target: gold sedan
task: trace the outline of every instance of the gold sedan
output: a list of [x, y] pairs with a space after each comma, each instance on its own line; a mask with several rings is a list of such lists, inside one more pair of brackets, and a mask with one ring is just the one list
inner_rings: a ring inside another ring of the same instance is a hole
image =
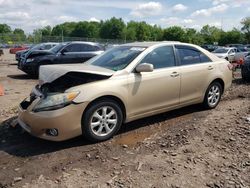
[[194, 45], [177, 42], [143, 42], [120, 45], [111, 49], [81, 65], [56, 65], [40, 66], [39, 83], [32, 91], [29, 97], [20, 104], [20, 111], [18, 121], [21, 126], [32, 135], [49, 140], [60, 141], [72, 138], [83, 134], [86, 139], [93, 141], [102, 141], [110, 138], [117, 133], [123, 123], [129, 122], [138, 119], [194, 104], [201, 103], [208, 109], [215, 108], [218, 104], [224, 91], [230, 87], [232, 80], [232, 74], [230, 64], [225, 60], [219, 58], [198, 46]]

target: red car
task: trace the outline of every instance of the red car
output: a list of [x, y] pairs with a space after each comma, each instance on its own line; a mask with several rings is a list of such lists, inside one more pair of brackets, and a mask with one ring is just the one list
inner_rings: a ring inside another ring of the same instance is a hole
[[10, 48], [9, 53], [13, 54], [17, 54], [15, 53], [22, 50], [30, 49], [29, 48], [28, 46], [18, 45], [16, 46], [15, 46], [12, 48]]

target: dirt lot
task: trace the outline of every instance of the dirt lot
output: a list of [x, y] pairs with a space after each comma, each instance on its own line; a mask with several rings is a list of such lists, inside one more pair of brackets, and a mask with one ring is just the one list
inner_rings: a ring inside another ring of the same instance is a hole
[[230, 90], [226, 92], [219, 106], [215, 110], [205, 111], [198, 105], [193, 106], [147, 118], [124, 125], [119, 134], [109, 141], [97, 144], [90, 144], [80, 137], [66, 142], [54, 143], [35, 138], [22, 131], [20, 127], [12, 127], [15, 123], [17, 112], [17, 106], [22, 99], [27, 96], [37, 80], [31, 79], [16, 68], [14, 56], [5, 55], [0, 58], [0, 83], [5, 87], [5, 96], [0, 96], [0, 188], [5, 187], [170, 187], [174, 188], [181, 187], [208, 187], [212, 188], [227, 187], [250, 187], [250, 84], [244, 83], [240, 78], [235, 79]]

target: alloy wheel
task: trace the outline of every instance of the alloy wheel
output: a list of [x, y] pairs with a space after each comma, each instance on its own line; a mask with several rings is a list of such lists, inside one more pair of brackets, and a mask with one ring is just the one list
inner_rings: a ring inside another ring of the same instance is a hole
[[115, 128], [117, 124], [118, 120], [117, 111], [116, 113], [115, 109], [110, 106], [104, 106], [100, 108], [99, 108], [95, 111], [94, 112], [90, 120], [90, 126], [92, 131], [96, 136], [100, 136], [103, 137], [109, 135]]
[[212, 106], [216, 106], [220, 99], [220, 95], [221, 95], [219, 86], [217, 85], [213, 85], [210, 89], [208, 93], [208, 102], [209, 106], [214, 107]]

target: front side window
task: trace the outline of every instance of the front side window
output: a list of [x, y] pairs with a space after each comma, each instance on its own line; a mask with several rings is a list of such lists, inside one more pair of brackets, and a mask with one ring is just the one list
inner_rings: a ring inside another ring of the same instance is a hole
[[204, 54], [200, 51], [194, 48], [190, 47], [178, 47], [178, 46], [176, 47], [178, 56], [179, 56], [181, 66], [182, 65], [186, 65], [197, 64], [202, 63], [211, 62], [210, 58], [209, 58]]
[[89, 64], [91, 65], [98, 66], [116, 71], [124, 69], [127, 66], [140, 54], [146, 49], [145, 47], [127, 46], [118, 46], [120, 47], [115, 47], [105, 52], [96, 58], [91, 60], [84, 64]]
[[61, 43], [57, 45], [56, 45], [52, 48], [49, 50], [55, 53], [57, 53], [63, 49], [66, 45], [66, 43]]
[[175, 66], [175, 57], [174, 53], [173, 48], [172, 46], [162, 46], [164, 47], [159, 47], [155, 49], [144, 57], [140, 64], [143, 63], [148, 63], [153, 65], [154, 67], [154, 69], [158, 69], [162, 68], [171, 67]]
[[47, 45], [45, 45], [44, 49], [47, 50], [48, 50], [53, 46], [49, 44]]

